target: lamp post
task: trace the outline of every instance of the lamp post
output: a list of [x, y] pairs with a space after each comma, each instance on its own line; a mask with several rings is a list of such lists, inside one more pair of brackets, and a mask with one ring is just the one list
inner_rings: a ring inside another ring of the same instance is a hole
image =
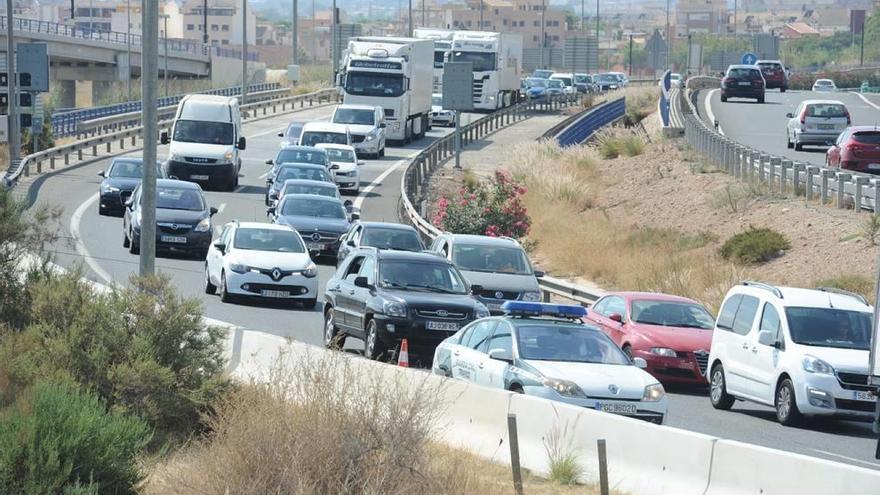
[[670, 67], [669, 61], [671, 46], [670, 23], [670, 0], [666, 0], [666, 27], [665, 38], [666, 44], [665, 57], [665, 67], [668, 71]]
[[645, 33], [639, 32], [628, 32], [622, 34], [629, 37], [629, 64], [628, 74], [631, 79], [633, 76], [633, 37], [640, 37], [645, 35]]
[[19, 117], [18, 109], [19, 103], [16, 91], [15, 46], [14, 36], [8, 34], [13, 33], [13, 0], [6, 0], [6, 19], [7, 31], [6, 42], [7, 46], [6, 59], [8, 75], [8, 137], [10, 166], [18, 160], [20, 150]]
[[128, 66], [127, 71], [128, 102], [132, 100], [132, 86], [131, 77], [132, 73], [131, 66], [131, 4], [130, 0], [127, 0], [127, 5], [126, 9], [127, 15], [127, 62]]
[[479, 11], [480, 25], [479, 23], [480, 28], [479, 30], [483, 31], [484, 19], [484, 1], [480, 0], [479, 7]]
[[546, 45], [545, 26], [545, 20], [546, 0], [542, 0], [541, 19], [541, 30], [540, 53], [540, 68], [543, 69], [545, 68], [544, 58], [544, 54]]
[[247, 77], [247, 20], [247, 0], [242, 0], [242, 49], [241, 53], [242, 67], [241, 96], [240, 103], [242, 106], [246, 104], [248, 80]]
[[168, 14], [162, 14], [163, 22], [164, 23], [163, 28], [164, 37], [163, 44], [163, 62], [164, 92], [166, 99], [169, 95], [168, 78], [168, 41], [167, 24], [169, 16]]
[[293, 0], [292, 25], [292, 64], [295, 65], [298, 63], [298, 0]]

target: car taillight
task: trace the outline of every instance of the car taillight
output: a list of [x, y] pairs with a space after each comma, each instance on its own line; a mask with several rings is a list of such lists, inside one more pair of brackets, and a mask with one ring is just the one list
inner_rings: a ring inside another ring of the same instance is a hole
[[799, 115], [801, 125], [805, 124], [806, 112], [806, 107], [804, 107], [804, 108], [801, 112], [800, 117]]
[[851, 116], [849, 111], [845, 107], [844, 111], [847, 119], [847, 125], [851, 125]]
[[754, 86], [759, 87], [763, 87], [764, 83], [764, 80], [762, 79], [753, 79], [752, 84]]
[[735, 81], [735, 79], [731, 77], [725, 77], [722, 82], [723, 85], [726, 86], [733, 84]]

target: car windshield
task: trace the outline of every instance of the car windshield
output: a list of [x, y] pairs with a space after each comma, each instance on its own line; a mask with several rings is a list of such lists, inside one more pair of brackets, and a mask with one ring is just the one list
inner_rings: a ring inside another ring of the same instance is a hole
[[834, 85], [833, 81], [827, 80], [817, 80], [815, 83], [816, 86], [826, 86], [830, 87]]
[[356, 162], [357, 160], [355, 153], [353, 151], [345, 149], [334, 149], [328, 148], [327, 151], [328, 157], [331, 162]]
[[274, 162], [275, 164], [291, 163], [307, 163], [321, 165], [325, 165], [327, 160], [325, 151], [317, 149], [310, 150], [288, 149], [279, 151]]
[[143, 165], [142, 161], [136, 160], [115, 160], [112, 165], [108, 173], [108, 176], [114, 178], [142, 178], [143, 170]]
[[233, 144], [234, 132], [233, 125], [228, 123], [204, 121], [177, 120], [174, 126], [174, 130], [172, 140], [179, 142], [201, 143], [206, 144], [229, 145]]
[[206, 210], [202, 196], [197, 189], [188, 188], [165, 187], [161, 186], [157, 188], [157, 197], [156, 208], [161, 209], [166, 209], [196, 211], [201, 211]]
[[452, 53], [452, 60], [456, 62], [472, 62], [472, 69], [474, 72], [485, 71], [491, 71], [495, 70], [496, 62], [494, 53], [480, 52], [475, 52], [457, 51]]
[[806, 116], [810, 117], [831, 118], [843, 118], [847, 116], [847, 111], [845, 106], [841, 104], [808, 104], [806, 111]]
[[405, 87], [402, 74], [369, 73], [361, 72], [350, 72], [346, 75], [344, 89], [348, 94], [364, 96], [391, 97], [398, 97], [402, 95]]
[[300, 141], [303, 146], [313, 146], [320, 143], [337, 144], [349, 144], [347, 135], [345, 133], [325, 131], [324, 132], [318, 131], [307, 131], [302, 134]]
[[516, 325], [516, 336], [520, 358], [528, 360], [555, 361], [586, 363], [596, 363], [616, 365], [629, 365], [630, 361], [624, 353], [604, 334], [591, 328], [572, 325], [548, 324], [537, 324], [533, 325]]
[[286, 133], [286, 137], [291, 138], [295, 138], [299, 137], [302, 131], [304, 124], [298, 123], [293, 123], [288, 126]]
[[754, 78], [755, 79], [761, 78], [760, 71], [755, 69], [745, 68], [733, 68], [728, 71], [727, 77], [735, 78], [750, 79]]
[[615, 76], [608, 74], [604, 74], [596, 76], [596, 78], [599, 82], [608, 84], [609, 83], [614, 84], [619, 82], [617, 78]]
[[307, 166], [290, 166], [288, 165], [281, 168], [276, 176], [275, 181], [280, 184], [282, 184], [287, 180], [296, 179], [313, 180], [326, 182], [330, 182], [331, 180], [329, 173], [323, 168]]
[[862, 131], [853, 133], [852, 139], [859, 143], [866, 144], [880, 145], [880, 131]]
[[777, 63], [773, 63], [767, 62], [769, 63], [757, 63], [758, 67], [760, 67], [762, 71], [777, 70], [783, 70], [781, 64]]
[[467, 294], [467, 285], [454, 267], [446, 263], [432, 262], [414, 262], [410, 260], [381, 260], [379, 266], [380, 287], [389, 288], [407, 289], [441, 293], [458, 294]]
[[557, 79], [550, 79], [552, 80], [547, 80], [547, 87], [552, 88], [562, 88], [563, 86], [563, 82]]
[[572, 85], [572, 81], [570, 77], [555, 76], [550, 80], [557, 80], [562, 81], [562, 83], [566, 86], [570, 86]]
[[238, 249], [247, 250], [299, 253], [304, 253], [305, 249], [302, 242], [297, 234], [291, 230], [271, 229], [247, 228], [241, 228], [235, 231], [234, 243], [234, 247]]
[[583, 84], [591, 82], [590, 81], [590, 77], [586, 75], [576, 75], [574, 78], [575, 82], [579, 84]]
[[335, 185], [331, 184], [326, 185], [308, 184], [285, 184], [283, 191], [282, 196], [289, 194], [311, 194], [329, 197], [336, 198], [338, 190]]
[[370, 109], [362, 109], [340, 108], [336, 110], [333, 119], [334, 123], [342, 124], [365, 125], [374, 125], [374, 111]]
[[523, 250], [518, 247], [479, 245], [455, 244], [453, 248], [452, 260], [461, 270], [494, 273], [501, 273], [523, 275], [528, 275], [532, 273], [531, 267]]
[[389, 249], [411, 251], [421, 251], [423, 248], [417, 233], [411, 230], [383, 228], [379, 227], [369, 227], [365, 229], [361, 243], [362, 246], [368, 246], [383, 249]]
[[530, 87], [546, 87], [547, 83], [547, 80], [543, 79], [535, 78], [529, 78], [531, 79], [527, 79], [527, 85]]
[[534, 78], [545, 79], [549, 78], [552, 74], [553, 72], [549, 70], [535, 70], [532, 74]]
[[709, 330], [713, 329], [715, 321], [709, 312], [699, 304], [685, 302], [652, 300], [634, 300], [631, 309], [632, 320], [637, 323], [684, 328], [695, 328]]
[[432, 96], [432, 106], [437, 106], [442, 107], [442, 96]]
[[867, 312], [838, 309], [834, 308], [788, 307], [785, 311], [792, 340], [798, 344], [810, 346], [866, 350], [870, 348], [872, 329], [872, 314]]
[[334, 219], [345, 219], [346, 215], [342, 205], [338, 201], [318, 200], [311, 198], [285, 196], [281, 209], [281, 214], [291, 216], [301, 216]]

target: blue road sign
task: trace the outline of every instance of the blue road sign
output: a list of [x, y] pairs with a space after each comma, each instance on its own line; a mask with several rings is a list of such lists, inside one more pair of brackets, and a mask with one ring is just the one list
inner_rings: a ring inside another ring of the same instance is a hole
[[753, 53], [748, 52], [743, 54], [741, 59], [741, 63], [745, 65], [754, 65], [757, 60], [757, 56]]

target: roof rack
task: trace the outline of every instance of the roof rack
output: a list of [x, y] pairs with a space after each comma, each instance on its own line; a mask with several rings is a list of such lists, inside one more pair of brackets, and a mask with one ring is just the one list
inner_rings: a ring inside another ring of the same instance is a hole
[[863, 295], [853, 292], [842, 289], [831, 287], [818, 287], [817, 290], [824, 292], [832, 293], [851, 297], [856, 299], [868, 307], [870, 305], [867, 299]]
[[509, 236], [499, 236], [500, 239], [508, 240], [518, 244], [518, 241], [515, 239]]
[[753, 287], [769, 291], [777, 297], [783, 300], [783, 295], [780, 289], [772, 285], [766, 283], [755, 281], [747, 281], [749, 280], [741, 282], [741, 286], [742, 285]]

